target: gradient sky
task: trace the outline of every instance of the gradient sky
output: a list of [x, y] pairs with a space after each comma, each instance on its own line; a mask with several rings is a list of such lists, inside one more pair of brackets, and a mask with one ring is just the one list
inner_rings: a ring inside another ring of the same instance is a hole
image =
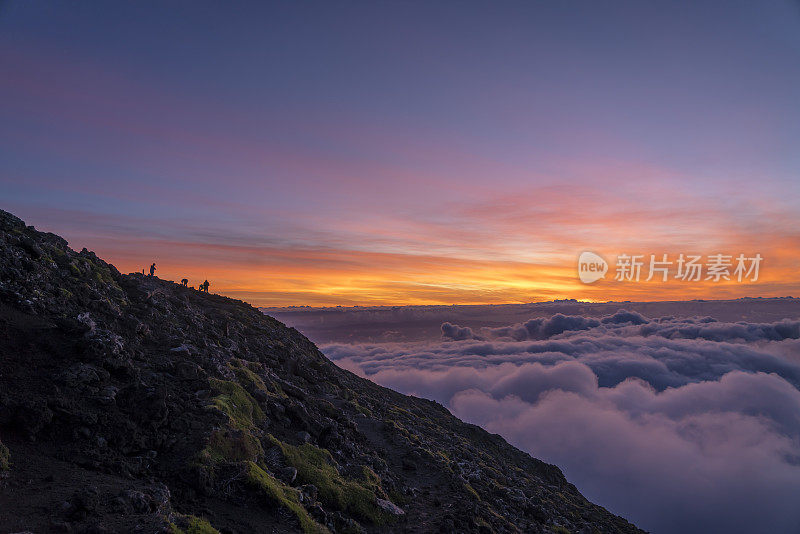
[[[787, 1], [721, 2], [62, 2], [0, 1], [0, 206], [40, 228], [64, 235], [75, 249], [87, 247], [128, 273], [157, 261], [158, 275], [170, 279], [211, 280], [212, 290], [261, 305], [522, 302], [559, 298], [652, 300], [800, 294], [800, 6]], [[575, 259], [585, 249], [613, 257], [618, 253], [761, 253], [765, 258], [758, 284], [620, 283], [606, 280], [587, 287], [576, 280]]]

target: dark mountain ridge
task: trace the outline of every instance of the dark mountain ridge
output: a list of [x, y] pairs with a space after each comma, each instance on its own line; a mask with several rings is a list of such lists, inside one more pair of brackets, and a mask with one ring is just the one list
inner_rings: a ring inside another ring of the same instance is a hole
[[439, 404], [391, 391], [334, 366], [306, 337], [245, 303], [139, 274], [124, 275], [86, 249], [76, 253], [62, 237], [37, 231], [9, 213], [0, 213], [0, 532], [62, 532], [477, 532], [576, 533], [642, 532], [623, 519], [587, 501], [556, 467], [535, 459], [476, 426], [462, 423]]

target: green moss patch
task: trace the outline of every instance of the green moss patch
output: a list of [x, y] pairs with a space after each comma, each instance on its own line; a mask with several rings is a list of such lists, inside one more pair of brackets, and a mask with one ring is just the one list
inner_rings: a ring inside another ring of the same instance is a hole
[[212, 378], [209, 382], [217, 395], [213, 398], [212, 404], [228, 415], [233, 426], [246, 430], [252, 428], [265, 420], [265, 415], [255, 399], [236, 382], [221, 380]]
[[206, 446], [201, 452], [201, 459], [217, 462], [235, 462], [255, 459], [264, 452], [263, 451], [260, 441], [245, 430], [237, 429], [217, 429], [212, 433]]
[[270, 440], [282, 450], [287, 462], [298, 470], [297, 476], [301, 483], [312, 484], [318, 489], [320, 499], [327, 505], [344, 511], [375, 524], [383, 524], [393, 518], [378, 506], [376, 501], [378, 497], [387, 498], [381, 489], [379, 477], [366, 467], [363, 480], [346, 479], [339, 474], [328, 451], [307, 443], [298, 447], [290, 445], [270, 436]]
[[237, 380], [247, 388], [260, 390], [273, 397], [283, 398], [287, 396], [280, 387], [272, 380], [265, 380], [254, 371], [258, 369], [257, 363], [251, 362], [247, 362], [234, 358], [229, 364], [230, 369], [236, 374]]
[[188, 526], [184, 529], [179, 528], [176, 524], [170, 524], [170, 529], [172, 534], [219, 534], [219, 531], [212, 527], [210, 523], [205, 519], [194, 516], [187, 516]]
[[315, 521], [301, 504], [299, 498], [299, 491], [283, 484], [253, 462], [247, 462], [247, 482], [251, 487], [255, 488], [270, 500], [290, 510], [297, 518], [303, 531], [307, 534], [329, 534], [329, 530]]
[[350, 403], [356, 411], [365, 415], [370, 418], [373, 417], [373, 412], [368, 408], [361, 405], [358, 401], [354, 399]]

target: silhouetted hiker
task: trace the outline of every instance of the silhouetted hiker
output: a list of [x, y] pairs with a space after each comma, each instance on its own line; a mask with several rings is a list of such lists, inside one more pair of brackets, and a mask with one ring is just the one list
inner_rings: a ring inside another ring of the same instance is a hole
[[150, 276], [154, 276], [154, 273], [156, 269], [156, 265], [154, 262], [150, 267]]
[[206, 279], [202, 284], [200, 284], [200, 290], [206, 292], [207, 294], [209, 289], [210, 283]]
[[182, 286], [187, 287], [188, 287], [188, 279], [185, 278], [181, 280], [181, 282]]

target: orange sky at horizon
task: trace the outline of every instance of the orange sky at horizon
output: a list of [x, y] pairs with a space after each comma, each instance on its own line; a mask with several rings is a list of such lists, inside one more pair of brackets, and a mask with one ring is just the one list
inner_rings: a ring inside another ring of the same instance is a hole
[[[712, 206], [708, 198], [648, 184], [649, 193], [626, 197], [624, 188], [611, 193], [605, 188], [573, 190], [565, 186], [538, 187], [471, 202], [445, 202], [435, 214], [424, 213], [417, 219], [393, 214], [357, 214], [346, 220], [311, 221], [288, 229], [251, 218], [222, 224], [158, 220], [91, 214], [73, 211], [26, 208], [16, 213], [30, 224], [66, 237], [74, 249], [89, 248], [124, 272], [140, 272], [156, 261], [158, 277], [175, 281], [187, 278], [194, 287], [208, 278], [212, 291], [263, 307], [522, 303], [574, 298], [589, 301], [643, 301], [800, 296], [800, 282], [797, 278], [800, 238], [791, 207], [753, 197], [733, 208], [723, 205]], [[674, 281], [674, 263], [669, 281], [645, 281], [650, 253], [675, 261], [680, 253], [707, 256], [717, 253], [763, 257], [757, 282]], [[610, 263], [605, 278], [592, 284], [581, 283], [577, 275], [577, 257], [586, 250], [598, 253]], [[616, 257], [620, 254], [643, 255], [645, 263], [639, 283], [614, 281]]]
[[[230, 247], [225, 257], [238, 259], [227, 264], [218, 258], [203, 263], [181, 261], [181, 257], [196, 257], [208, 252], [190, 244], [171, 243], [145, 246], [157, 265], [156, 276], [177, 282], [186, 276], [194, 287], [207, 278], [211, 283], [211, 291], [264, 307], [309, 306], [484, 304], [521, 303], [573, 298], [592, 302], [632, 300], [647, 301], [798, 296], [798, 286], [793, 265], [797, 249], [721, 249], [713, 251], [734, 255], [734, 264], [729, 270], [733, 274], [736, 254], [743, 253], [749, 257], [759, 252], [763, 257], [757, 282], [743, 281], [682, 281], [674, 279], [674, 263], [667, 282], [661, 282], [658, 274], [652, 282], [646, 282], [650, 251], [660, 257], [662, 251], [624, 250], [629, 254], [644, 254], [641, 281], [623, 282], [615, 280], [616, 253], [598, 251], [611, 264], [605, 278], [592, 284], [580, 283], [577, 274], [577, 254], [550, 259], [552, 263], [482, 259], [467, 259], [442, 256], [336, 250], [281, 250], [267, 249], [243, 251]], [[117, 248], [115, 244], [101, 242], [96, 250], [100, 256], [114, 264], [123, 272], [139, 272], [150, 263]], [[669, 260], [675, 261], [680, 252], [667, 250]]]
[[[186, 277], [194, 287], [208, 278], [212, 291], [264, 307], [363, 305], [486, 304], [534, 302], [571, 298], [590, 301], [627, 300], [641, 301], [800, 296], [800, 282], [797, 278], [800, 238], [791, 207], [753, 195], [733, 209], [698, 195], [688, 196], [673, 185], [663, 188], [656, 184], [645, 184], [649, 193], [643, 194], [641, 184], [630, 198], [623, 187], [612, 193], [606, 188], [552, 186], [532, 188], [475, 201], [443, 203], [435, 214], [423, 213], [417, 218], [391, 214], [356, 214], [345, 220], [312, 221], [290, 229], [253, 218], [219, 224], [146, 219], [27, 208], [16, 213], [30, 224], [66, 237], [74, 249], [89, 248], [124, 272], [140, 272], [156, 261], [158, 277], [176, 281]], [[674, 262], [680, 253], [707, 256], [719, 253], [750, 256], [761, 254], [759, 282], [668, 281], [645, 282], [648, 256], [667, 254]], [[611, 268], [603, 280], [586, 285], [577, 278], [577, 258], [586, 249], [601, 254]], [[620, 254], [645, 255], [641, 282], [614, 281], [616, 257]]]

